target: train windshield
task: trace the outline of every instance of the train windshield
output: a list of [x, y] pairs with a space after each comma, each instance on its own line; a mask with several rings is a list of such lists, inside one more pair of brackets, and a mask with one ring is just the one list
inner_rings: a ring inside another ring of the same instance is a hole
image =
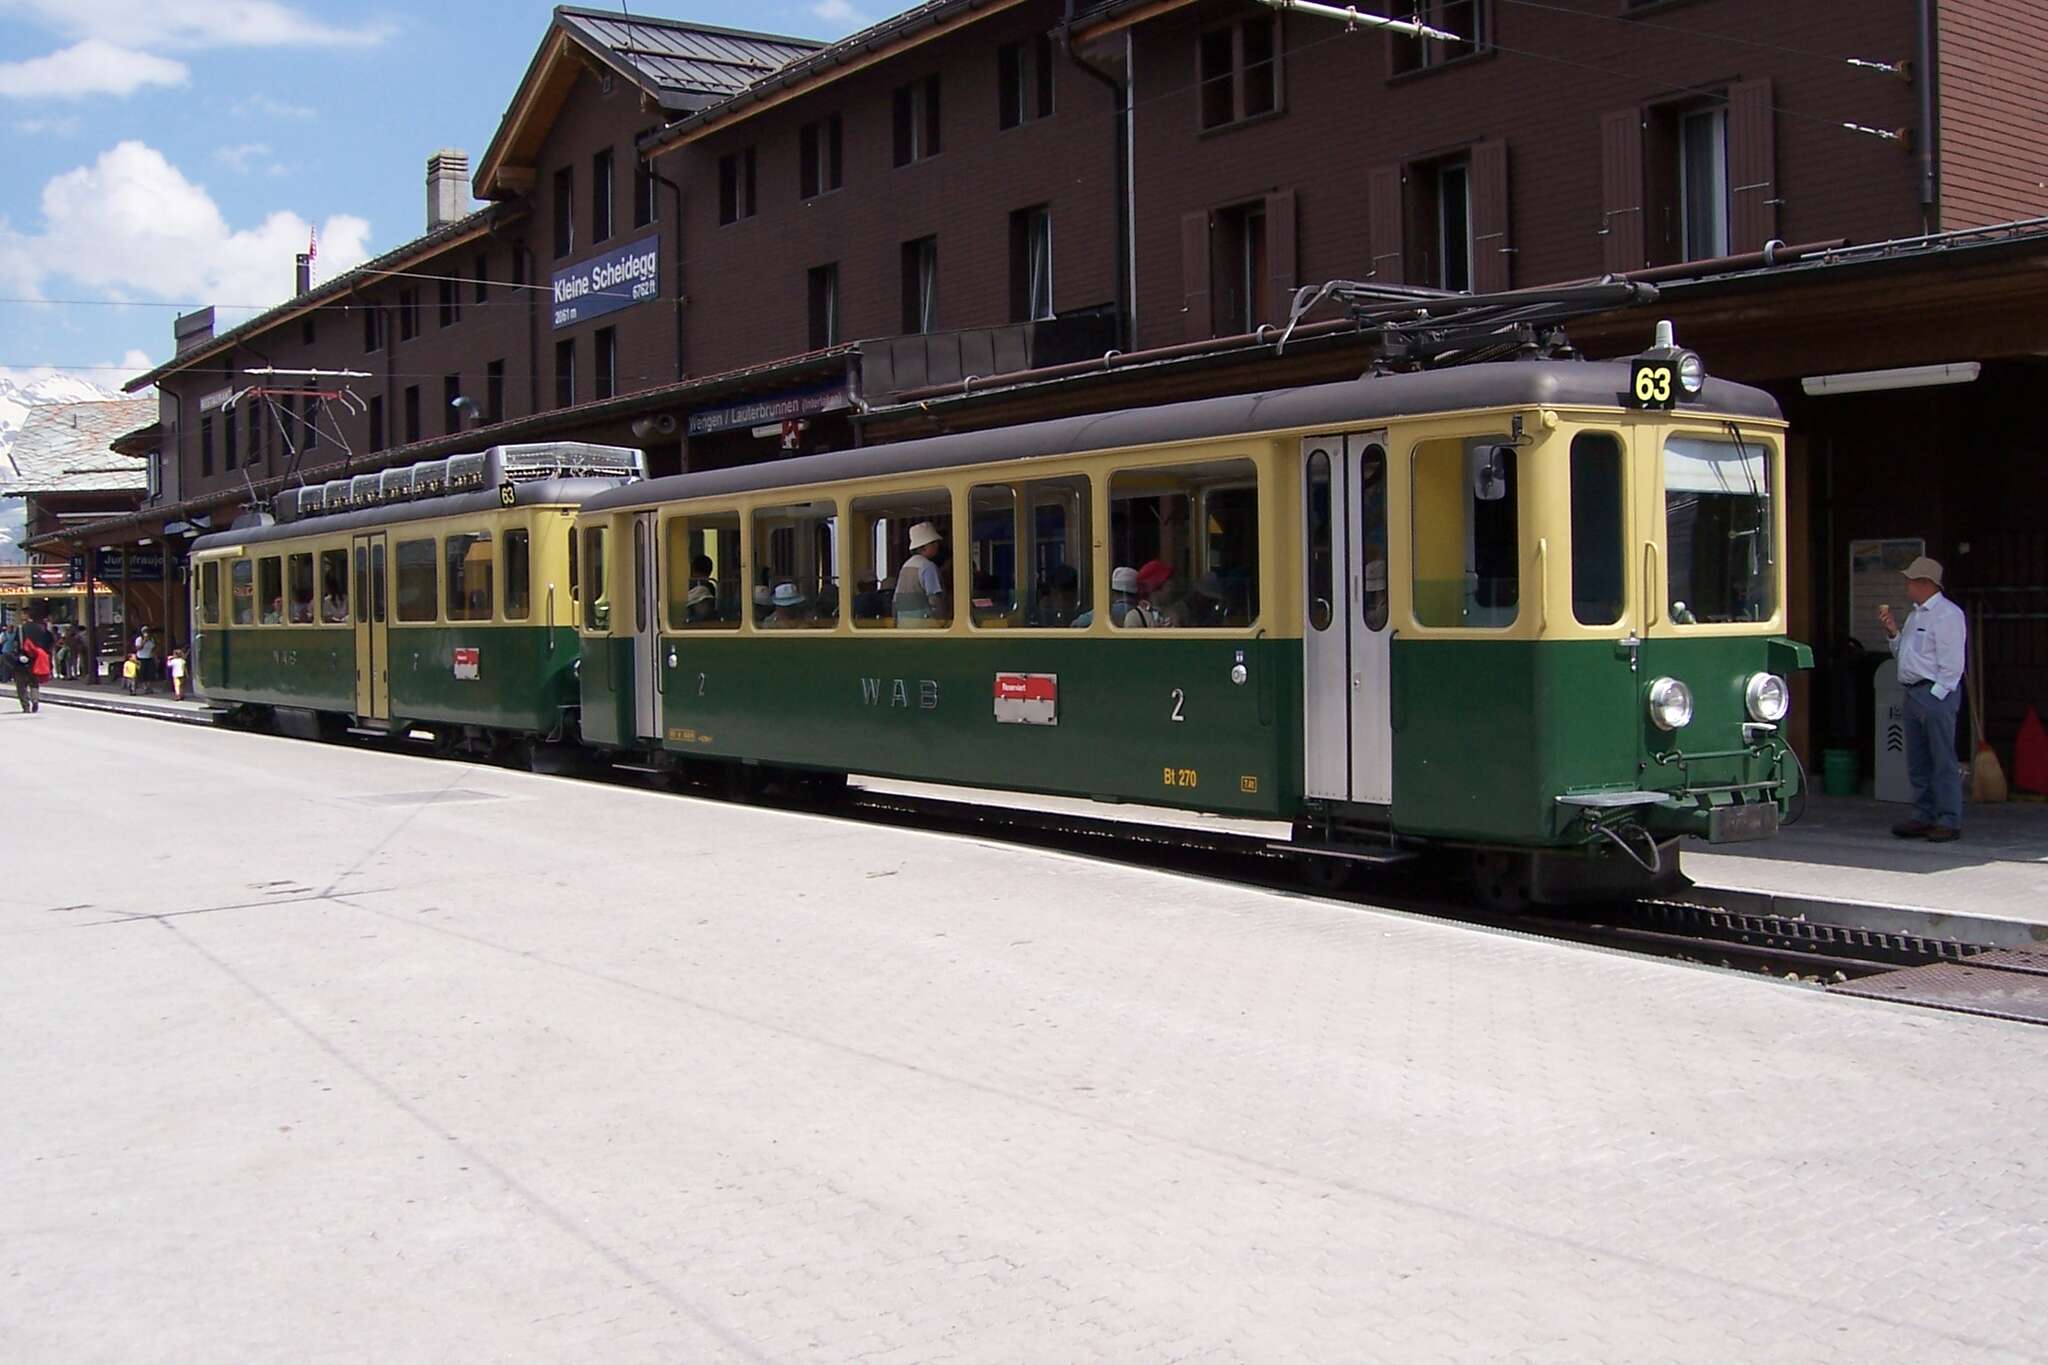
[[1770, 446], [1759, 440], [1732, 433], [1727, 439], [1675, 434], [1666, 440], [1664, 458], [1669, 618], [1678, 625], [1754, 622], [1771, 618], [1776, 607]]

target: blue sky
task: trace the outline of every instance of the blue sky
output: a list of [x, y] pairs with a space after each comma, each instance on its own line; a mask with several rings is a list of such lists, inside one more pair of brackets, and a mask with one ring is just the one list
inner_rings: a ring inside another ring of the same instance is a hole
[[[9, 151], [0, 194], [0, 371], [22, 376], [56, 366], [108, 388], [169, 355], [173, 305], [269, 305], [290, 294], [294, 252], [304, 250], [310, 226], [320, 231], [319, 277], [326, 278], [423, 231], [425, 157], [450, 145], [479, 158], [545, 32], [553, 7], [538, 0], [432, 0], [428, 3], [287, 3], [283, 0], [0, 0], [0, 135]], [[840, 36], [896, 8], [856, 7], [848, 0], [693, 0], [693, 4], [633, 5], [634, 12], [827, 39]], [[222, 310], [223, 326], [249, 315]]]

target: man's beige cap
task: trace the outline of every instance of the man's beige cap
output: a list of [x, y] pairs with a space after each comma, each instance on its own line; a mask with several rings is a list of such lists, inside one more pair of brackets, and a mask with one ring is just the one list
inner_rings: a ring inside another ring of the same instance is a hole
[[1924, 579], [1931, 580], [1939, 587], [1943, 581], [1943, 566], [1937, 561], [1924, 555], [1912, 561], [1903, 572], [1903, 576], [1908, 579]]

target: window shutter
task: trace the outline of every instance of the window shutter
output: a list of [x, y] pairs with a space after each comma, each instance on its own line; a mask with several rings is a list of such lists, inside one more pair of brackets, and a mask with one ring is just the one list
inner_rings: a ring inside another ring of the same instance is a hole
[[1402, 168], [1397, 164], [1376, 168], [1368, 174], [1369, 219], [1371, 266], [1370, 278], [1379, 284], [1399, 284], [1405, 282], [1403, 223]]
[[1298, 282], [1296, 195], [1291, 188], [1265, 196], [1265, 212], [1269, 274], [1269, 296], [1273, 317], [1252, 319], [1254, 326], [1262, 322], [1285, 323]]
[[1648, 264], [1644, 208], [1644, 161], [1642, 115], [1638, 108], [1628, 108], [1602, 116], [1602, 164], [1603, 211], [1601, 229], [1604, 246], [1603, 269], [1610, 274], [1642, 269]]
[[1470, 152], [1473, 236], [1473, 289], [1479, 293], [1497, 292], [1511, 288], [1510, 216], [1507, 143], [1502, 139], [1478, 143]]
[[1213, 334], [1210, 286], [1210, 215], [1206, 210], [1182, 215], [1183, 293], [1184, 335], [1186, 340], [1205, 340]]
[[1770, 80], [1739, 82], [1730, 88], [1727, 138], [1730, 197], [1730, 252], [1737, 253], [1759, 251], [1776, 236], [1778, 195], [1775, 179], [1774, 115]]

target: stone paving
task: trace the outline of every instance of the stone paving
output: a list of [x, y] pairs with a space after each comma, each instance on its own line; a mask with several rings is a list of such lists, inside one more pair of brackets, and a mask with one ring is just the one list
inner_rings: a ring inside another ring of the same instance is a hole
[[2015, 1361], [2048, 1359], [2048, 1156], [2048, 1030], [1849, 1000], [1799, 987], [1029, 850], [483, 768], [52, 708], [37, 717], [0, 714], [9, 874], [0, 884], [0, 1360], [15, 1361]]

